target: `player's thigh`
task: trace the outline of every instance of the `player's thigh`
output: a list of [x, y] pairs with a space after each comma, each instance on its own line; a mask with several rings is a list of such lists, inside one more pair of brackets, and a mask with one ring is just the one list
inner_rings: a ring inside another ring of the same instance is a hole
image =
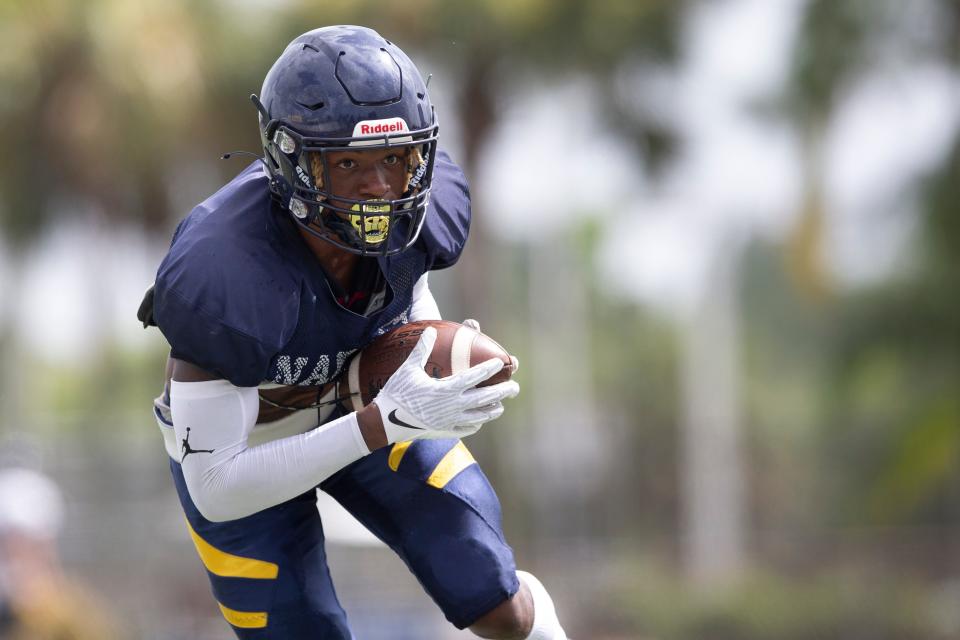
[[335, 475], [321, 486], [401, 557], [451, 622], [462, 629], [515, 593], [518, 587], [513, 554], [503, 535], [500, 503], [490, 483], [463, 443], [456, 440], [420, 440], [385, 448], [366, 457]]
[[224, 522], [211, 522], [202, 517], [189, 496], [179, 464], [171, 460], [171, 469], [192, 540], [207, 571], [213, 593], [221, 612], [239, 637], [245, 640], [273, 638], [296, 639], [351, 639], [344, 612], [337, 600], [326, 562], [323, 532], [316, 506], [316, 493], [311, 491], [291, 500], [241, 519]]

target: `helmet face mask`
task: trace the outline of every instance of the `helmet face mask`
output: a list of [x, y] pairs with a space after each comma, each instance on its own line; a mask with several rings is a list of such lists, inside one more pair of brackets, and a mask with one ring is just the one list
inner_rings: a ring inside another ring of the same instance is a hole
[[[426, 86], [412, 62], [396, 47], [368, 28], [343, 26], [313, 30], [293, 41], [267, 75], [262, 93], [260, 129], [272, 194], [303, 229], [347, 251], [362, 255], [385, 256], [401, 253], [416, 241], [425, 219], [431, 189], [438, 130], [435, 114], [426, 92]], [[364, 200], [332, 192], [329, 155], [338, 152], [363, 152], [395, 148], [407, 165], [402, 193], [395, 199]]]

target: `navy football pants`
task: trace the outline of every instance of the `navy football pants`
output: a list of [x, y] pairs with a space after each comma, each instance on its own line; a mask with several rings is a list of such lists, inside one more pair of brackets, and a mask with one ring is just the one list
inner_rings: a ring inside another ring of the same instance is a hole
[[[456, 440], [423, 440], [391, 446], [372, 453], [328, 478], [321, 486], [401, 557], [451, 623], [463, 629], [513, 594], [519, 589], [513, 555], [502, 534], [500, 504], [489, 482], [464, 445]], [[206, 568], [219, 608], [240, 639], [347, 640], [352, 638], [344, 612], [337, 599], [326, 562], [323, 533], [314, 491], [241, 519], [219, 523], [204, 520], [189, 497], [179, 463], [171, 459], [171, 469], [193, 541]]]

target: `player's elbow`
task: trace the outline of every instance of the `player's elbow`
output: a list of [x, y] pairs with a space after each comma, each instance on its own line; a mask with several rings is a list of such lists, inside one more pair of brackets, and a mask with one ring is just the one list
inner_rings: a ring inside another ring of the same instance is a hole
[[223, 522], [240, 519], [252, 513], [238, 496], [232, 495], [232, 492], [221, 490], [220, 485], [209, 476], [202, 476], [192, 477], [188, 474], [184, 474], [189, 495], [194, 505], [202, 517], [211, 522]]
[[214, 522], [225, 522], [238, 519], [247, 515], [237, 510], [226, 508], [222, 501], [215, 500], [204, 497], [202, 498], [193, 498], [194, 504], [199, 512], [207, 521]]
[[191, 494], [194, 504], [201, 515], [207, 520], [211, 522], [223, 522], [240, 519], [253, 513], [248, 509], [241, 508], [222, 496], [212, 496], [202, 492], [195, 497]]

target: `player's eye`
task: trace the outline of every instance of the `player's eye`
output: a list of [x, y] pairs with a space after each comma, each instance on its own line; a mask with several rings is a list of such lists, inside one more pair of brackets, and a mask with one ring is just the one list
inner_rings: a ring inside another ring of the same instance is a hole
[[390, 154], [383, 159], [384, 164], [391, 166], [399, 164], [400, 160], [399, 156], [395, 154]]
[[356, 167], [358, 163], [354, 160], [349, 158], [344, 158], [337, 162], [336, 166], [341, 169], [351, 169]]

